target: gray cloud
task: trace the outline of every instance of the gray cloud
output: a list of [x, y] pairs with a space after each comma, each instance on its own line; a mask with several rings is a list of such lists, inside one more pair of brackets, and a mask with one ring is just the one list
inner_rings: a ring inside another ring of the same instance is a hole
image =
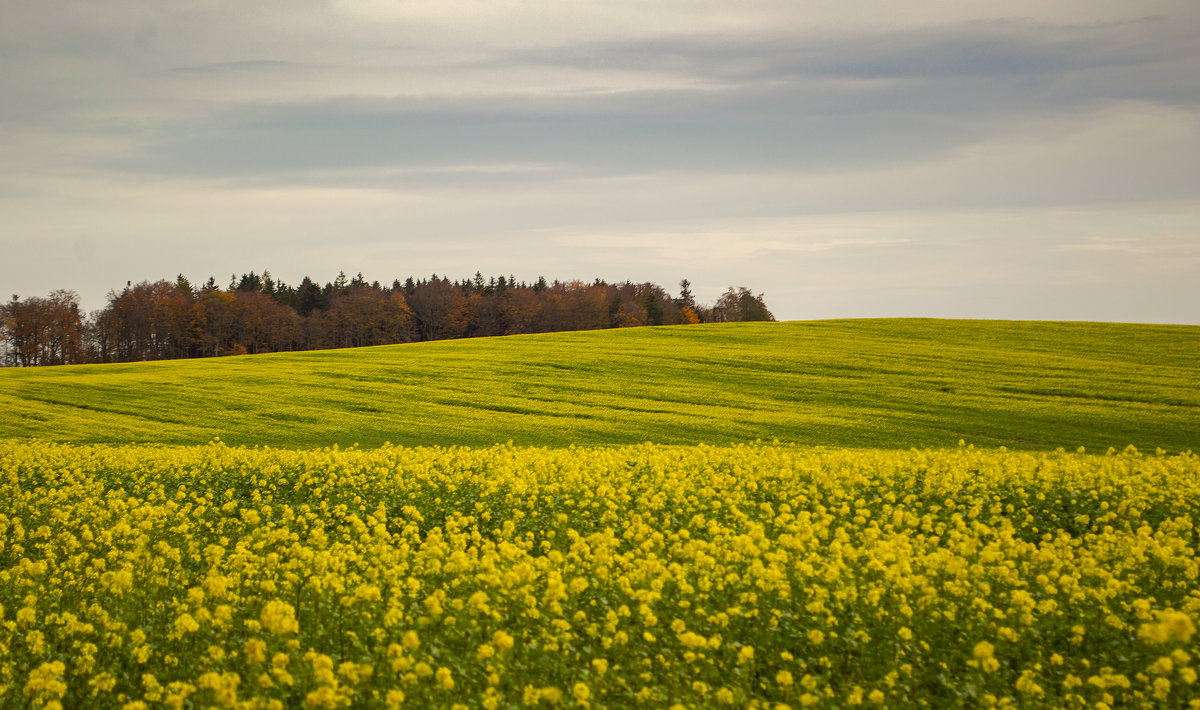
[[[103, 167], [160, 174], [308, 182], [317, 172], [389, 166], [530, 162], [552, 163], [595, 174], [665, 170], [846, 170], [935, 157], [1010, 130], [1024, 118], [1061, 115], [1131, 100], [1194, 105], [1200, 93], [1200, 72], [1166, 70], [1196, 61], [1196, 51], [1178, 41], [1152, 42], [1166, 20], [1150, 19], [1114, 25], [1049, 27], [1023, 22], [973, 23], [888, 34], [851, 35], [834, 38], [731, 36], [645, 40], [513, 52], [448, 67], [443, 71], [485, 67], [498, 74], [531, 65], [584, 71], [666, 72], [693, 80], [698, 86], [545, 93], [495, 87], [462, 95], [337, 96], [266, 103], [232, 101], [192, 119], [185, 114], [146, 130], [138, 126], [141, 149], [120, 155]], [[271, 74], [316, 71], [293, 62], [259, 59], [174, 67], [175, 72], [215, 74]]]
[[1008, 20], [942, 25], [882, 33], [877, 31], [816, 35], [806, 32], [739, 35], [724, 34], [707, 37], [685, 37], [548, 48], [516, 54], [523, 59], [552, 65], [565, 64], [590, 68], [655, 69], [698, 74], [729, 80], [768, 80], [823, 75], [869, 79], [952, 76], [1038, 76], [1107, 66], [1140, 65], [1177, 59], [1180, 52], [1195, 55], [1186, 36], [1175, 36], [1167, 18], [1146, 18], [1137, 21], [1103, 25], [1076, 25], [1058, 26]]
[[[1193, 218], [1199, 192], [1200, 14], [1189, 2], [1009, 2], [1000, 5], [880, 2], [863, 9], [763, 0], [748, 2], [482, 4], [461, 0], [426, 6], [361, 1], [168, 4], [146, 1], [97, 4], [14, 0], [0, 7], [0, 122], [0, 206], [7, 218], [0, 246], [13, 255], [0, 280], [28, 293], [91, 279], [65, 245], [51, 262], [28, 243], [95, 244], [106, 285], [176, 273], [192, 262], [213, 273], [272, 265], [286, 242], [290, 268], [315, 274], [335, 256], [352, 273], [360, 257], [403, 273], [505, 267], [505, 258], [563, 277], [603, 275], [672, 282], [685, 252], [687, 273], [783, 294], [782, 316], [877, 315], [895, 303], [919, 316], [962, 304], [962, 315], [1049, 314], [993, 284], [988, 299], [963, 297], [985, 274], [963, 265], [984, 258], [1006, 265], [995, 273], [1031, 293], [1076, 259], [1109, 288], [1197, 300], [1197, 263], [1180, 245], [1200, 240]], [[1112, 312], [1123, 318], [1181, 318], [1185, 308], [1140, 296]], [[1090, 296], [1066, 294], [1060, 315], [1095, 317]], [[949, 274], [970, 276], [933, 291], [904, 285]], [[1174, 214], [1169, 231], [1141, 231], [1164, 209]], [[1121, 272], [1118, 255], [1141, 264], [1132, 283]], [[826, 214], [841, 220], [834, 234], [814, 226]], [[795, 286], [799, 274], [826, 289], [818, 294]], [[1016, 243], [1028, 260], [1000, 259]], [[119, 274], [122, 256], [143, 271]], [[995, 221], [1036, 239], [990, 229]], [[1121, 236], [1150, 239], [1108, 249]], [[336, 232], [340, 251], [325, 249]]]
[[292, 68], [296, 66], [293, 62], [274, 60], [245, 60], [221, 62], [215, 62], [195, 65], [175, 67], [171, 70], [178, 72], [192, 72], [215, 73], [271, 70]]

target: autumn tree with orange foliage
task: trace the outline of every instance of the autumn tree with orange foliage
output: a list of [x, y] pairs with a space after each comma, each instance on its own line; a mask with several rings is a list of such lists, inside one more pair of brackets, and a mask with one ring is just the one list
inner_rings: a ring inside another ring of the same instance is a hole
[[538, 280], [531, 285], [508, 276], [486, 278], [480, 273], [457, 282], [436, 274], [426, 279], [395, 280], [389, 288], [343, 272], [323, 287], [307, 276], [294, 288], [265, 272], [233, 275], [223, 290], [212, 277], [197, 290], [182, 274], [174, 281], [143, 281], [109, 293], [106, 307], [85, 319], [74, 291], [55, 291], [47, 298], [15, 298], [0, 308], [0, 364], [15, 366], [169, 359], [377, 345], [456, 338], [625, 327], [774, 319], [761, 297], [745, 289], [728, 289], [710, 309], [696, 303], [688, 280], [681, 281], [678, 298], [653, 283]]

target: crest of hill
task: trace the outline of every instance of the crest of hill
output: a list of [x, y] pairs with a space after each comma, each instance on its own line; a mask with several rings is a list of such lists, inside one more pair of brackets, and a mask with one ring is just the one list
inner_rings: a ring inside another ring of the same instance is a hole
[[0, 437], [70, 442], [203, 444], [216, 437], [230, 444], [304, 448], [336, 445], [488, 445], [499, 443], [554, 446], [637, 443], [712, 444], [770, 439], [809, 445], [895, 448], [955, 446], [960, 439], [979, 445], [1036, 448], [1058, 447], [1200, 449], [1200, 327], [1131, 324], [880, 319], [775, 323], [738, 323], [558, 333], [209, 359], [1, 370], [0, 375]]

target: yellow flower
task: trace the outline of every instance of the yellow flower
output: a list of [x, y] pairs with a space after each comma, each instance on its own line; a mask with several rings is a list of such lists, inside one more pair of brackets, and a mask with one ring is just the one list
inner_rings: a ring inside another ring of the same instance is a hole
[[1169, 679], [1160, 676], [1153, 681], [1154, 696], [1160, 700], [1167, 700], [1169, 696], [1171, 688], [1171, 683]]
[[41, 631], [36, 629], [28, 632], [25, 636], [25, 640], [31, 654], [35, 656], [41, 655], [45, 651], [44, 635]]
[[1016, 689], [1023, 693], [1034, 695], [1042, 695], [1044, 691], [1040, 685], [1036, 683], [1033, 675], [1029, 670], [1020, 675], [1015, 684]]
[[266, 603], [260, 613], [260, 622], [264, 628], [276, 634], [299, 633], [299, 624], [295, 617], [295, 608], [290, 604], [280, 600], [271, 600]]
[[232, 707], [237, 701], [237, 689], [240, 683], [240, 677], [235, 673], [228, 672], [224, 673], [209, 672], [201, 675], [196, 683], [199, 687], [211, 690], [218, 703], [226, 707]]
[[341, 706], [341, 699], [335, 689], [329, 686], [320, 686], [306, 695], [304, 702], [305, 706], [313, 710], [321, 708], [335, 708]]
[[178, 617], [174, 623], [174, 629], [176, 634], [180, 636], [186, 633], [194, 632], [199, 629], [199, 623], [189, 614], [185, 612]]
[[400, 690], [394, 689], [388, 691], [385, 698], [388, 710], [397, 710], [403, 703], [405, 699], [405, 694]]
[[40, 665], [30, 673], [23, 691], [28, 695], [51, 698], [61, 698], [67, 690], [66, 684], [60, 680], [65, 671], [65, 664], [60, 661], [52, 661]]
[[1195, 632], [1195, 626], [1191, 618], [1188, 614], [1177, 611], [1165, 611], [1160, 613], [1160, 623], [1167, 627], [1169, 637], [1176, 639], [1183, 643], [1189, 643]]
[[106, 582], [110, 591], [118, 595], [122, 595], [132, 589], [133, 585], [133, 577], [131, 571], [127, 569], [120, 569], [106, 574], [107, 580], [102, 577], [102, 583]]
[[247, 660], [252, 663], [258, 664], [264, 662], [266, 658], [265, 654], [266, 648], [266, 644], [262, 641], [258, 639], [251, 639], [246, 641], [243, 647], [243, 651]]
[[573, 696], [579, 701], [586, 701], [590, 698], [591, 694], [590, 688], [584, 682], [577, 682], [572, 689]]
[[339, 675], [352, 685], [370, 677], [373, 673], [373, 666], [366, 664], [358, 664], [346, 661], [339, 664], [337, 670]]
[[486, 613], [489, 609], [488, 603], [489, 601], [488, 595], [484, 591], [480, 590], [473, 593], [468, 600], [467, 605], [473, 610]]

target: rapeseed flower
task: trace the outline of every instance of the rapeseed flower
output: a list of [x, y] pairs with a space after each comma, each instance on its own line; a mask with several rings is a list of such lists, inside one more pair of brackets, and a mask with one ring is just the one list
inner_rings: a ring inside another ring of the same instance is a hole
[[260, 613], [260, 622], [263, 628], [280, 635], [299, 632], [299, 624], [295, 617], [295, 608], [290, 604], [280, 600], [269, 600], [263, 607]]
[[[0, 696], [0, 706], [69, 704], [88, 697], [98, 706], [311, 708], [541, 704], [773, 708], [776, 704], [909, 706], [917, 688], [970, 683], [982, 704], [1135, 707], [1182, 702], [1197, 681], [1192, 659], [1200, 608], [1200, 566], [1193, 555], [1200, 477], [1198, 457], [1001, 452], [967, 448], [944, 451], [828, 451], [786, 446], [580, 448], [568, 452], [521, 448], [285, 451], [229, 448], [66, 447], [0, 442]], [[975, 637], [963, 645], [948, 628]]]

